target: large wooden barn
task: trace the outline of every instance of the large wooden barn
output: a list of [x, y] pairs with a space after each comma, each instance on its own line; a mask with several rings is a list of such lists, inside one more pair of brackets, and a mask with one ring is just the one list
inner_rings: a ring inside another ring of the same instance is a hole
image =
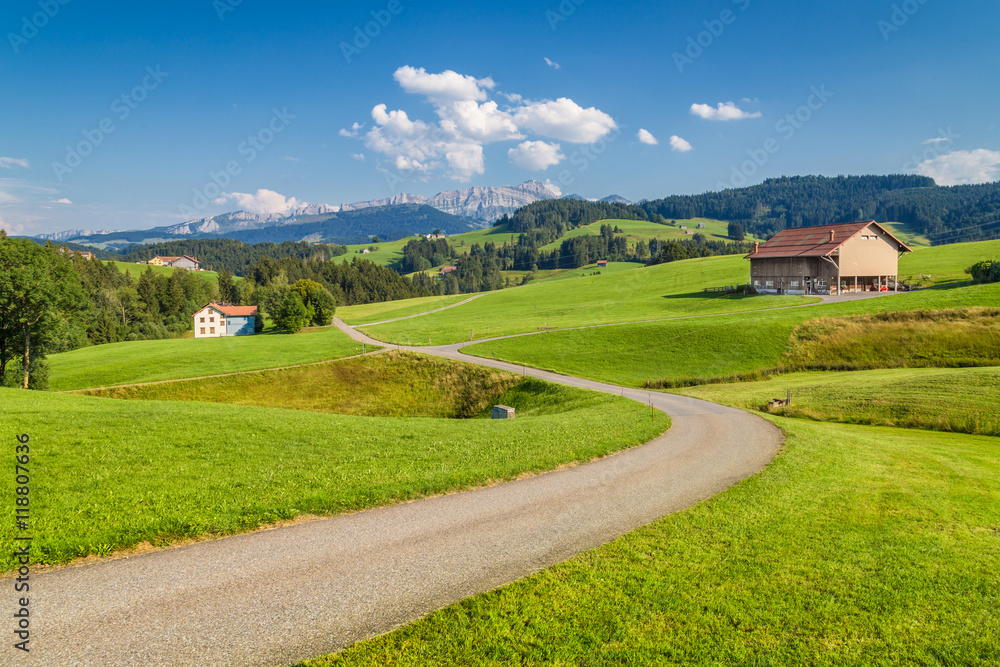
[[745, 257], [751, 261], [751, 284], [758, 292], [792, 294], [835, 294], [898, 289], [898, 260], [902, 253], [911, 252], [909, 248], [876, 222], [871, 221], [822, 226], [797, 228], [783, 230], [764, 244], [755, 244], [755, 251]]

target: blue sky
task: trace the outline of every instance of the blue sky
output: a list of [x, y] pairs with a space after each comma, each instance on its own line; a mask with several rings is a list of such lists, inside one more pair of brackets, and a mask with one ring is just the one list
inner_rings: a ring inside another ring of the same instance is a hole
[[536, 179], [590, 198], [617, 193], [634, 200], [751, 184], [779, 175], [925, 173], [946, 184], [1000, 180], [1000, 49], [996, 37], [1000, 6], [995, 1], [845, 0], [834, 3], [746, 0], [670, 3], [557, 0], [466, 3], [405, 0], [275, 3], [258, 0], [183, 0], [161, 3], [7, 0], [0, 11], [0, 86], [0, 226], [16, 234], [34, 234], [72, 228], [147, 228], [240, 209], [279, 213], [301, 203], [331, 204], [481, 185], [506, 185]]

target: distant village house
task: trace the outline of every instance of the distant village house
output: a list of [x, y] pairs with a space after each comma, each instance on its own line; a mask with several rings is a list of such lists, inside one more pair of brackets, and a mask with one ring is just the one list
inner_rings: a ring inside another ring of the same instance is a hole
[[193, 314], [195, 338], [223, 337], [253, 335], [255, 331], [255, 317], [258, 310], [256, 306], [236, 306], [229, 304], [212, 302]]
[[182, 268], [188, 270], [201, 270], [200, 263], [197, 259], [187, 256], [176, 257], [170, 256], [156, 256], [148, 261], [149, 265], [163, 266], [175, 268]]
[[457, 266], [443, 266], [439, 273], [440, 276], [444, 276], [452, 272], [457, 270]]
[[442, 239], [446, 238], [446, 235], [442, 233], [437, 233], [439, 234], [429, 234], [425, 235], [425, 238], [431, 240], [438, 239]]
[[898, 259], [903, 253], [912, 252], [908, 247], [875, 221], [786, 229], [762, 245], [755, 243], [753, 252], [745, 257], [751, 261], [751, 285], [761, 293], [805, 294], [837, 294], [898, 289]]
[[597, 267], [600, 268], [605, 268], [609, 265], [607, 260], [598, 260], [597, 263]]

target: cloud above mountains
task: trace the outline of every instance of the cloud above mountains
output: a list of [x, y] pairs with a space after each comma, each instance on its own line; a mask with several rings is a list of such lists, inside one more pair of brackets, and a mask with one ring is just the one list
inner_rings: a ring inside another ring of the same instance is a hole
[[239, 209], [251, 213], [263, 215], [277, 214], [286, 215], [297, 208], [308, 204], [301, 202], [292, 197], [288, 198], [274, 191], [266, 189], [258, 189], [255, 194], [241, 193], [223, 193], [220, 197], [213, 201], [214, 204], [220, 205], [228, 203], [235, 203]]
[[439, 73], [428, 73], [425, 69], [405, 66], [397, 69], [393, 77], [405, 92], [423, 97], [433, 108], [438, 121], [430, 122], [411, 118], [405, 109], [390, 110], [386, 104], [378, 104], [371, 111], [373, 126], [365, 133], [360, 132], [364, 126], [358, 123], [339, 132], [344, 137], [360, 137], [367, 148], [384, 157], [379, 168], [408, 177], [426, 178], [441, 173], [462, 183], [486, 172], [484, 146], [498, 142], [517, 141], [522, 142], [507, 152], [513, 166], [538, 172], [558, 164], [565, 159], [559, 145], [545, 139], [578, 144], [593, 143], [607, 136], [619, 127], [610, 115], [594, 107], [585, 108], [566, 97], [550, 100], [528, 100], [517, 94], [497, 93], [503, 104], [490, 98], [497, 85], [490, 77], [480, 79], [449, 70]]

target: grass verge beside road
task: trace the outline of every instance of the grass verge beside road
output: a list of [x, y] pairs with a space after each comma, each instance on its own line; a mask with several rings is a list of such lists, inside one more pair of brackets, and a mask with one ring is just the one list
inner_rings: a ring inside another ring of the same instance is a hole
[[1000, 556], [1000, 451], [994, 438], [898, 429], [816, 423], [773, 418], [789, 435], [784, 453], [762, 473], [711, 499], [521, 581], [456, 604], [408, 626], [306, 665], [317, 667], [381, 664], [398, 666], [548, 664], [607, 665], [736, 664], [799, 665], [974, 665], [1000, 662], [1000, 576], [995, 565]]

